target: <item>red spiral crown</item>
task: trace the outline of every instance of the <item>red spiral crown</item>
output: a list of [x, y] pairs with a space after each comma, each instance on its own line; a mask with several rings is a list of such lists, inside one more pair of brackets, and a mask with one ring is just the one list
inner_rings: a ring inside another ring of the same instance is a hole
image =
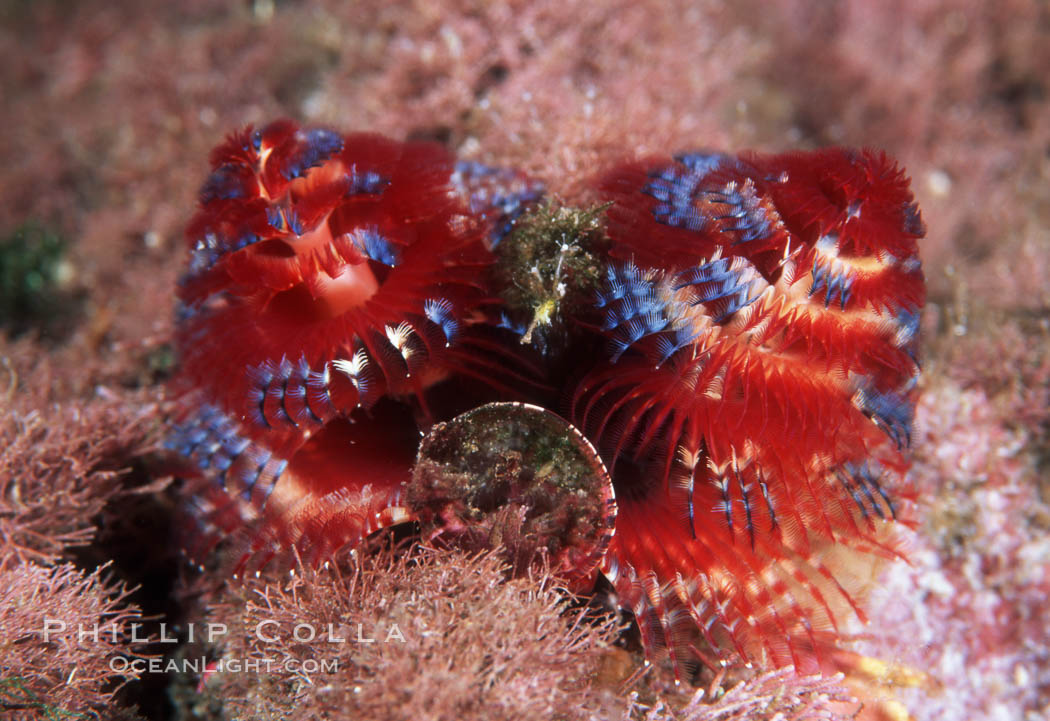
[[699, 628], [711, 646], [762, 660], [764, 665], [810, 668], [837, 629], [835, 608], [844, 601], [864, 615], [825, 559], [831, 543], [890, 556], [898, 552], [882, 521], [906, 517], [910, 494], [901, 484], [915, 401], [918, 312], [925, 292], [916, 245], [924, 230], [903, 174], [882, 153], [827, 150], [781, 156], [692, 154], [628, 164], [603, 177], [598, 188], [612, 202], [607, 227], [614, 246], [599, 302], [611, 358], [591, 371], [575, 390], [573, 419], [603, 448], [612, 467], [619, 507], [617, 533], [604, 565], [624, 604], [636, 613], [648, 646], [666, 645], [674, 657], [675, 639]]
[[[518, 218], [543, 187], [517, 172], [457, 160], [440, 146], [279, 123], [235, 134], [214, 151], [198, 214], [189, 226], [190, 262], [179, 288], [177, 335], [180, 367], [171, 387], [181, 410], [167, 445], [183, 460], [202, 549], [227, 536], [241, 537], [240, 564], [293, 550], [308, 561], [319, 562], [385, 525], [447, 516], [454, 504], [427, 510], [412, 472], [422, 432], [488, 400], [525, 400], [566, 415], [582, 434], [566, 429], [591, 474], [607, 534], [558, 557], [592, 559], [601, 548], [600, 568], [639, 623], [647, 652], [666, 647], [676, 668], [684, 650], [807, 670], [819, 666], [834, 646], [842, 608], [864, 617], [842, 549], [889, 557], [901, 555], [892, 522], [910, 519], [913, 499], [904, 481], [917, 381], [918, 316], [925, 294], [916, 245], [924, 230], [904, 174], [883, 153], [835, 149], [783, 155], [697, 153], [632, 161], [599, 178], [594, 187], [608, 202], [604, 241], [589, 248], [599, 285], [592, 309], [569, 308], [558, 362], [528, 356], [501, 311], [500, 242], [515, 243]], [[458, 487], [431, 467], [428, 489]], [[517, 486], [544, 494], [543, 477], [529, 476]], [[562, 569], [575, 578], [587, 578], [589, 569]], [[558, 423], [523, 421], [558, 433]], [[592, 442], [606, 463], [587, 456]]]

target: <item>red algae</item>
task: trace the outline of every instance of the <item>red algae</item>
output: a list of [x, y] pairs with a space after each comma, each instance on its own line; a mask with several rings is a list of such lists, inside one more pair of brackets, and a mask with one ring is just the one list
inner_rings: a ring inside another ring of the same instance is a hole
[[[1038, 526], [1047, 522], [1047, 505], [1032, 480], [1033, 470], [1022, 449], [1031, 441], [1026, 430], [1010, 429], [983, 391], [964, 389], [951, 382], [939, 382], [927, 389], [918, 408], [919, 443], [914, 473], [920, 493], [931, 501], [925, 524], [929, 532], [910, 538], [909, 564], [890, 566], [871, 598], [873, 628], [894, 628], [894, 635], [871, 634], [860, 648], [869, 655], [892, 660], [921, 672], [921, 681], [907, 684], [896, 694], [918, 718], [967, 719], [977, 717], [992, 719], [1037, 718], [1046, 711], [1050, 649], [1044, 638], [1049, 618], [1044, 599], [1050, 590], [1050, 545]], [[1019, 513], [1031, 519], [1028, 525], [1008, 520]]]

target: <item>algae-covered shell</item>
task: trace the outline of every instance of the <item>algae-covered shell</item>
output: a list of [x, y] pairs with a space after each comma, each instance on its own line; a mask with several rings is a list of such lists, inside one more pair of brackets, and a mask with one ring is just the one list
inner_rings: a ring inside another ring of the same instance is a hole
[[411, 482], [406, 490], [405, 503], [410, 506], [433, 537], [443, 537], [471, 550], [502, 547], [516, 573], [546, 560], [551, 570], [575, 589], [585, 590], [594, 577], [615, 530], [616, 505], [611, 478], [593, 446], [577, 429], [555, 413], [534, 405], [505, 402], [486, 404], [433, 427], [422, 442]]

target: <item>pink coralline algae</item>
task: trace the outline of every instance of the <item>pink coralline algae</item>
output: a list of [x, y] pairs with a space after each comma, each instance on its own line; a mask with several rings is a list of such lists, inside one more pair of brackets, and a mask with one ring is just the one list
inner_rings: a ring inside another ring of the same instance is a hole
[[[813, 671], [833, 665], [842, 613], [865, 616], [845, 552], [892, 558], [903, 554], [895, 529], [913, 517], [914, 494], [904, 481], [917, 386], [918, 314], [925, 296], [916, 243], [925, 231], [904, 173], [881, 152], [835, 149], [780, 155], [696, 153], [629, 160], [592, 181], [606, 215], [593, 234], [543, 230], [558, 214], [541, 203], [543, 184], [512, 170], [459, 161], [439, 146], [278, 123], [235, 133], [211, 155], [213, 168], [188, 231], [190, 263], [177, 292], [179, 370], [170, 387], [180, 410], [167, 445], [181, 458], [197, 529], [190, 549], [198, 554], [223, 539], [240, 568], [289, 555], [317, 564], [384, 527], [415, 521], [431, 539], [525, 547], [585, 591], [600, 571], [613, 586], [619, 605], [635, 614], [648, 655], [667, 652], [677, 674], [697, 659]], [[522, 282], [507, 278], [534, 278], [543, 292], [521, 304]]]
[[[1050, 590], [1050, 541], [1038, 526], [1045, 510], [1025, 448], [1030, 441], [1028, 430], [1010, 427], [982, 390], [962, 388], [946, 380], [928, 387], [917, 410], [918, 448], [913, 472], [918, 490], [931, 506], [926, 522], [935, 534], [916, 534], [908, 550], [911, 563], [892, 566], [870, 598], [874, 624], [897, 632], [865, 642], [864, 653], [899, 660], [927, 673], [925, 688], [900, 691], [900, 698], [917, 717], [951, 720], [1044, 718], [1050, 709], [1047, 700], [1050, 689], [1050, 612], [1045, 601]], [[1031, 523], [1018, 523], [1015, 518], [1031, 516]]]

